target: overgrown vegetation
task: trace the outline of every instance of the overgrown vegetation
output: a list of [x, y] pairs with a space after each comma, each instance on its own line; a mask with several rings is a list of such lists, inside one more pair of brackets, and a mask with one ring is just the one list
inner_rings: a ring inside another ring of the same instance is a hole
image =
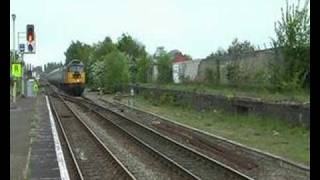
[[310, 19], [308, 6], [309, 4], [307, 0], [302, 8], [300, 8], [300, 0], [297, 5], [289, 5], [288, 2], [285, 10], [281, 8], [282, 16], [281, 20], [275, 23], [276, 39], [272, 39], [273, 49], [275, 55], [269, 66], [264, 66], [261, 68], [256, 67], [241, 60], [245, 54], [253, 54], [256, 49], [249, 41], [244, 41], [242, 42], [237, 39], [233, 40], [227, 51], [221, 48], [220, 48], [206, 58], [215, 61], [220, 60], [224, 56], [231, 60], [224, 67], [222, 75], [228, 81], [221, 84], [221, 78], [216, 78], [214, 77], [221, 74], [220, 65], [216, 64], [217, 70], [208, 66], [204, 71], [205, 82], [214, 85], [230, 85], [230, 88], [243, 89], [246, 87], [257, 87], [271, 93], [277, 92], [281, 94], [290, 92], [293, 94], [304, 94], [309, 92], [303, 92], [309, 89], [310, 85]]
[[[303, 103], [306, 103], [310, 101], [310, 95], [308, 92], [286, 91], [280, 92], [264, 86], [256, 85], [245, 85], [237, 87], [232, 86], [223, 84], [218, 85], [216, 84], [199, 82], [199, 83], [175, 84], [172, 83], [168, 84], [163, 84], [157, 88], [171, 89], [190, 92], [204, 93], [216, 95], [221, 95], [229, 97], [237, 96], [257, 98], [266, 101], [276, 102], [283, 101], [291, 101]], [[151, 83], [145, 84], [140, 84], [140, 86], [145, 87], [155, 87], [157, 86]], [[261, 78], [266, 75], [262, 72]]]
[[226, 71], [227, 71], [226, 75], [230, 85], [237, 86], [241, 86], [247, 83], [248, 81], [250, 76], [244, 68], [240, 66], [240, 61], [239, 63], [240, 57], [241, 55], [247, 53], [253, 53], [255, 50], [254, 46], [248, 41], [240, 42], [237, 38], [232, 41], [232, 43], [228, 49], [228, 54], [232, 57], [233, 61], [229, 63], [226, 67]]
[[278, 58], [275, 62], [271, 64], [272, 73], [272, 77], [271, 79], [274, 86], [280, 90], [288, 90], [305, 88], [309, 89], [310, 79], [310, 18], [308, 6], [310, 2], [306, 1], [304, 7], [300, 9], [300, 2], [296, 5], [289, 5], [287, 0], [287, 6], [285, 11], [281, 8], [282, 15], [282, 19], [275, 24], [275, 31], [278, 39], [273, 39], [274, 48], [278, 50], [283, 56], [283, 60]]
[[227, 51], [229, 55], [230, 55], [235, 59], [233, 60], [238, 60], [242, 54], [249, 53], [251, 53], [255, 51], [255, 49], [253, 45], [248, 41], [245, 40], [244, 42], [239, 41], [236, 37], [232, 42]]

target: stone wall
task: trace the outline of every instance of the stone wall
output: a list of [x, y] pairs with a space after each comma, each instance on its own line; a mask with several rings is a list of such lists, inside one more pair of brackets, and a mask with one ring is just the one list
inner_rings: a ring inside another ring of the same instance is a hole
[[[263, 70], [266, 71], [268, 70], [268, 65], [272, 60], [276, 58], [276, 55], [273, 50], [267, 49], [268, 50], [264, 50], [256, 51], [252, 53], [243, 54], [237, 59], [236, 59], [245, 73], [250, 74], [251, 77], [254, 77], [256, 73]], [[197, 79], [202, 80], [204, 80], [207, 69], [211, 69], [214, 72], [218, 71], [217, 70], [217, 60], [219, 60], [220, 68], [220, 83], [224, 84], [228, 84], [229, 83], [227, 79], [227, 71], [226, 69], [227, 65], [234, 61], [235, 61], [234, 57], [229, 55], [225, 55], [225, 56], [209, 58], [203, 59], [199, 65], [198, 75]], [[248, 82], [248, 83], [252, 83], [249, 80], [248, 78]]]
[[[206, 76], [206, 71], [210, 70], [214, 73], [217, 73], [217, 61], [219, 61], [220, 71], [220, 84], [230, 84], [227, 79], [227, 66], [231, 63], [235, 61], [234, 57], [230, 55], [226, 55], [224, 56], [216, 57], [212, 57], [208, 58], [182, 62], [174, 63], [172, 68], [174, 69], [173, 74], [174, 80], [181, 76], [185, 78], [190, 81], [201, 81], [205, 80]], [[267, 76], [269, 68], [269, 64], [272, 60], [277, 59], [281, 60], [281, 56], [277, 55], [271, 48], [266, 50], [261, 50], [250, 53], [242, 54], [236, 59], [239, 63], [240, 67], [244, 73], [248, 75], [248, 78], [245, 78], [243, 83], [250, 85], [255, 83], [255, 78], [257, 73], [264, 72]], [[181, 79], [175, 81], [176, 83], [181, 82]]]
[[310, 105], [295, 104], [283, 103], [278, 103], [264, 102], [253, 99], [236, 97], [230, 98], [223, 96], [218, 95], [202, 94], [191, 92], [181, 91], [166, 89], [159, 89], [134, 86], [136, 93], [142, 95], [149, 97], [149, 98], [158, 99], [162, 96], [166, 95], [171, 97], [175, 104], [183, 106], [190, 106], [198, 110], [209, 109], [221, 109], [228, 112], [234, 113], [255, 115], [259, 117], [266, 117], [279, 119], [295, 124], [299, 125], [303, 125], [309, 128], [310, 122]]
[[[273, 59], [282, 60], [282, 56], [275, 53], [273, 49], [267, 49], [265, 50], [261, 50], [250, 53], [241, 54], [237, 59], [230, 55], [226, 55], [218, 57], [209, 57], [209, 58], [173, 63], [173, 72], [172, 76], [176, 83], [181, 83], [181, 78], [179, 77], [183, 77], [187, 80], [192, 81], [201, 81], [205, 80], [206, 76], [206, 71], [210, 70], [214, 73], [217, 73], [217, 61], [219, 61], [220, 73], [220, 84], [229, 84], [227, 77], [227, 72], [226, 67], [235, 60], [239, 62], [240, 67], [246, 76], [243, 83], [249, 85], [256, 84], [255, 78], [258, 72], [263, 72], [268, 76], [269, 64]], [[153, 81], [156, 81], [158, 75], [157, 66], [155, 63], [153, 66]]]

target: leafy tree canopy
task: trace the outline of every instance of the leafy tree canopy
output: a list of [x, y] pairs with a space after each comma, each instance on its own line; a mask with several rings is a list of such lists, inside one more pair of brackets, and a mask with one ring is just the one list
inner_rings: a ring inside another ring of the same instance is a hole
[[129, 79], [129, 70], [127, 57], [122, 53], [118, 51], [114, 51], [109, 54], [103, 57], [103, 61], [104, 61], [102, 80], [101, 81], [104, 86], [104, 88], [112, 92], [120, 91], [128, 85]]
[[238, 58], [240, 54], [253, 52], [255, 49], [253, 45], [252, 46], [250, 42], [245, 40], [244, 42], [238, 41], [238, 40], [236, 37], [232, 42], [227, 51], [229, 52], [227, 53], [235, 57], [236, 58]]
[[64, 53], [66, 58], [65, 64], [68, 64], [71, 60], [75, 59], [79, 59], [80, 60], [86, 65], [89, 58], [90, 54], [92, 50], [91, 46], [86, 44], [79, 41], [74, 42], [73, 40], [68, 48], [66, 52]]
[[145, 46], [136, 40], [135, 40], [128, 34], [122, 34], [122, 36], [118, 39], [117, 46], [118, 50], [125, 53], [126, 54], [135, 61], [135, 60], [140, 57], [144, 57], [148, 54], [147, 53], [145, 50]]

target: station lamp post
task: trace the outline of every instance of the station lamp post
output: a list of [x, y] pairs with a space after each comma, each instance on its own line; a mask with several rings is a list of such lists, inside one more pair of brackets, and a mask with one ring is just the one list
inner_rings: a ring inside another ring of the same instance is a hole
[[15, 61], [15, 23], [16, 15], [14, 14], [12, 14], [13, 24], [13, 58]]
[[[15, 23], [16, 15], [14, 14], [12, 14], [13, 24], [13, 59], [15, 62], [15, 52], [16, 54], [15, 49]], [[14, 81], [13, 88], [13, 102], [15, 105], [16, 101], [16, 83], [15, 79], [12, 80]], [[11, 68], [11, 64], [13, 63], [10, 63], [10, 70]]]

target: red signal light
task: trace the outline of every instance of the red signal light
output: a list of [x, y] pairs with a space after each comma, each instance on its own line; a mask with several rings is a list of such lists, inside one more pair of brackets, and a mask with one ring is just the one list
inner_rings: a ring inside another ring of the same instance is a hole
[[34, 31], [34, 25], [27, 25], [27, 41], [31, 43], [31, 42], [35, 40]]
[[27, 41], [27, 49], [29, 53], [35, 53], [35, 38], [34, 25], [32, 24], [28, 24], [30, 25], [27, 25], [26, 37]]

